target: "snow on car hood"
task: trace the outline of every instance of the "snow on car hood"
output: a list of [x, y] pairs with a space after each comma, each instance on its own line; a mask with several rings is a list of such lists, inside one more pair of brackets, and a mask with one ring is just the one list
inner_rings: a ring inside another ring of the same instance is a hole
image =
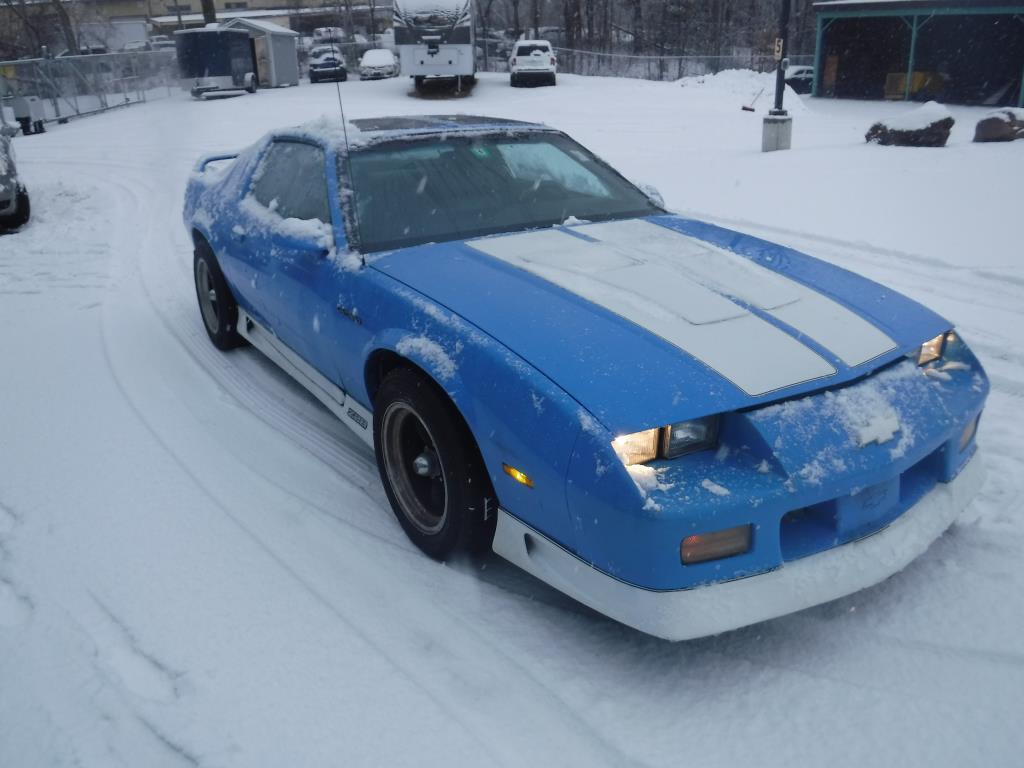
[[557, 228], [407, 249], [377, 259], [373, 265], [463, 316], [542, 371], [615, 432], [628, 431], [711, 413], [732, 410], [852, 380], [889, 361], [949, 327], [946, 321], [902, 296], [866, 280], [793, 251], [726, 230], [672, 216]]

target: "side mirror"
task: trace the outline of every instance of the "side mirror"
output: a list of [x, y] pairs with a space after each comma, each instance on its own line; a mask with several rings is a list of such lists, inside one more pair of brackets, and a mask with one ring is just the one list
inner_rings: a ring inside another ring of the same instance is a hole
[[335, 246], [334, 239], [329, 226], [317, 220], [279, 219], [274, 226], [275, 240], [293, 252], [308, 254], [318, 259], [326, 258], [331, 252]]
[[661, 208], [665, 208], [665, 203], [663, 198], [658, 189], [651, 185], [645, 184], [638, 184], [638, 187], [652, 203]]

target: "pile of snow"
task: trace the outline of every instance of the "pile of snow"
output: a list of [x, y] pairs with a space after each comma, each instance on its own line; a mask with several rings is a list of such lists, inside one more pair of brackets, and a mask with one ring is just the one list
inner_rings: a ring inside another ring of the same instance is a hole
[[878, 122], [890, 130], [903, 131], [916, 131], [925, 129], [934, 124], [943, 120], [953, 118], [952, 114], [947, 107], [934, 101], [929, 101], [922, 105], [902, 114]]
[[[735, 97], [728, 100], [737, 104], [737, 110], [741, 104], [749, 104], [756, 98], [755, 108], [765, 112], [773, 106], [776, 81], [776, 72], [757, 72], [747, 69], [730, 69], [712, 74], [684, 77], [674, 82], [680, 86], [710, 97]], [[787, 111], [801, 113], [807, 111], [803, 101], [791, 87], [785, 85], [784, 106]]]
[[1003, 107], [985, 114], [983, 119], [998, 119], [1006, 123], [1019, 122], [1024, 122], [1024, 108], [1007, 107]]

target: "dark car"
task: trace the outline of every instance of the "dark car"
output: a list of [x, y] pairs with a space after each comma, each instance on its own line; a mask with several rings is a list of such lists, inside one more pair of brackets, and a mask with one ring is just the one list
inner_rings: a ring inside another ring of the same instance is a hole
[[30, 216], [29, 197], [26, 189], [19, 179], [14, 162], [13, 150], [9, 135], [12, 131], [5, 126], [0, 126], [0, 232], [16, 229], [27, 223]]
[[807, 94], [811, 92], [813, 88], [814, 76], [814, 66], [792, 66], [787, 69], [785, 75], [785, 83], [793, 89], [797, 94]]
[[309, 74], [310, 82], [315, 83], [327, 80], [332, 81], [346, 81], [348, 76], [341, 51], [338, 47], [330, 45], [314, 47], [310, 53]]

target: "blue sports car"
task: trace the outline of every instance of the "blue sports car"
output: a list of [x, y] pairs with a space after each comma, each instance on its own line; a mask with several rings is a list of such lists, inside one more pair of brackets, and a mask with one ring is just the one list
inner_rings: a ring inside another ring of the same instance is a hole
[[492, 550], [554, 587], [632, 627], [667, 639], [684, 639], [721, 632], [831, 600], [881, 581], [925, 551], [977, 492], [983, 475], [974, 437], [990, 385], [977, 359], [947, 320], [883, 286], [779, 245], [667, 212], [655, 192], [638, 188], [564, 133], [539, 125], [482, 117], [435, 115], [317, 123], [273, 133], [241, 153], [200, 159], [187, 188], [183, 220], [195, 245], [194, 274], [201, 317], [212, 342], [224, 350], [249, 342], [291, 374], [374, 450], [385, 492], [404, 531], [426, 554], [443, 560], [459, 550]]

